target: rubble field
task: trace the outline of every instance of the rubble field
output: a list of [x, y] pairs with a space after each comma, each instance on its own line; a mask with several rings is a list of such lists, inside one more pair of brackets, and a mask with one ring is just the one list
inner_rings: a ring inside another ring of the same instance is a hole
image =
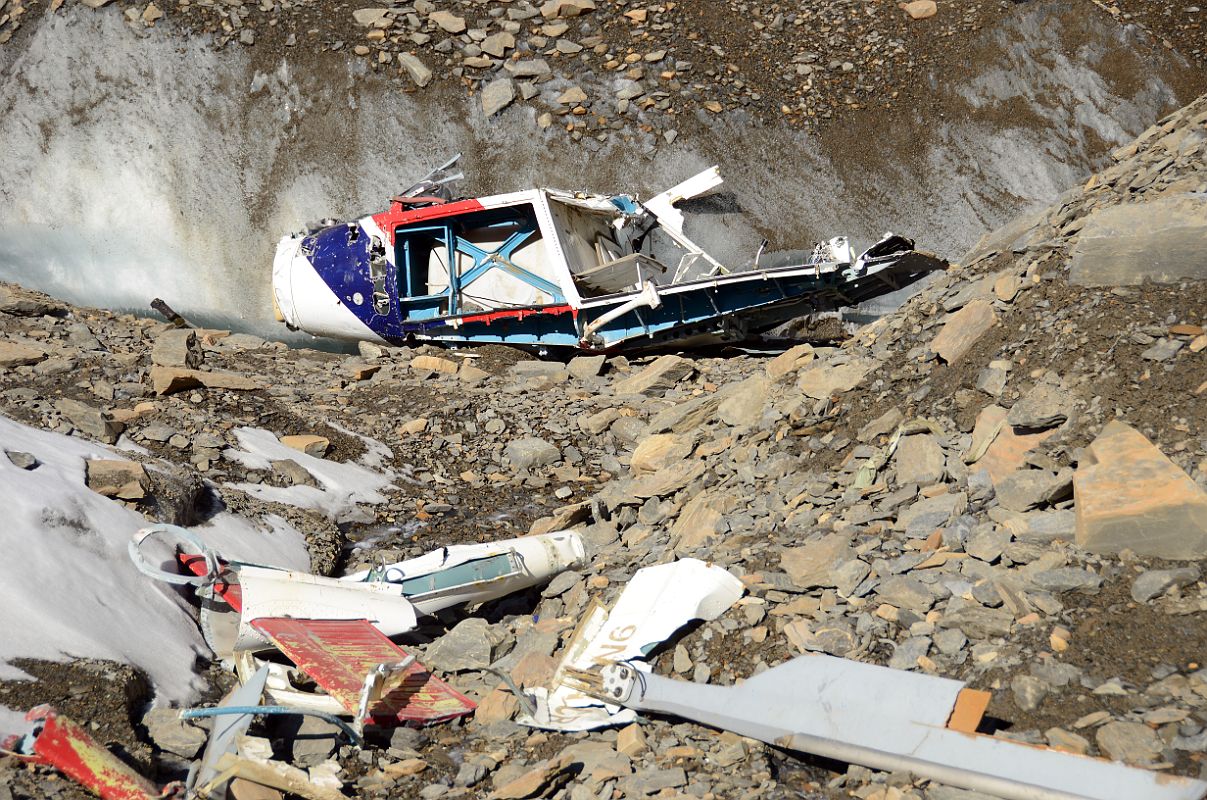
[[[307, 768], [335, 760], [348, 796], [445, 798], [856, 797], [866, 800], [969, 800], [980, 795], [913, 778], [806, 757], [676, 718], [646, 715], [624, 728], [569, 734], [516, 725], [519, 702], [485, 666], [502, 667], [523, 690], [546, 685], [591, 600], [613, 601], [638, 569], [691, 557], [717, 565], [742, 582], [745, 596], [716, 619], [688, 626], [649, 656], [656, 673], [702, 683], [733, 684], [804, 653], [820, 653], [959, 680], [994, 693], [987, 715], [996, 736], [1106, 757], [1175, 775], [1207, 778], [1207, 587], [1198, 563], [1207, 556], [1207, 278], [1200, 253], [1207, 238], [1207, 100], [1205, 95], [1113, 153], [1112, 164], [1050, 206], [994, 232], [900, 308], [837, 343], [801, 342], [772, 357], [680, 353], [541, 361], [503, 347], [456, 351], [361, 344], [356, 354], [317, 352], [226, 331], [182, 330], [155, 319], [75, 307], [10, 284], [0, 290], [0, 409], [17, 423], [111, 447], [129, 481], [88, 470], [89, 487], [151, 520], [204, 527], [223, 509], [253, 520], [281, 518], [305, 534], [313, 572], [338, 575], [443, 547], [574, 528], [588, 551], [585, 565], [528, 591], [426, 619], [401, 645], [479, 706], [472, 716], [433, 727], [373, 733], [363, 750], [342, 745], [329, 723], [262, 721], [251, 730], [270, 741], [274, 757]], [[0, 705], [14, 710], [50, 701], [150, 778], [180, 779], [205, 742], [205, 731], [150, 703], [154, 686], [131, 668], [108, 661], [15, 662], [35, 680], [0, 682]], [[0, 798], [78, 798], [87, 793], [53, 771], [0, 757]], [[302, 508], [296, 488], [335, 493], [315, 472], [326, 462], [388, 475], [380, 501], [354, 491]], [[233, 685], [233, 678], [200, 654], [180, 672], [200, 671], [204, 705]], [[298, 455], [261, 461], [246, 457], [254, 431], [268, 431]], [[9, 450], [12, 466], [36, 471], [37, 457]]]

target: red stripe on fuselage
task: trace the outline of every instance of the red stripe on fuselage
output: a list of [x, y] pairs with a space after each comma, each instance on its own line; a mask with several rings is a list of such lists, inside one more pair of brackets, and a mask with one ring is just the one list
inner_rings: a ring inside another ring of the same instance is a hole
[[497, 320], [513, 318], [518, 319], [538, 315], [559, 315], [568, 313], [576, 314], [576, 310], [569, 305], [555, 305], [551, 306], [544, 306], [509, 309], [449, 318], [449, 321], [456, 320], [461, 323], [484, 323], [488, 325]]
[[468, 199], [454, 202], [418, 208], [408, 208], [400, 203], [393, 203], [389, 211], [370, 216], [388, 238], [389, 246], [394, 247], [395, 231], [397, 227], [419, 222], [484, 210], [485, 208], [478, 199]]

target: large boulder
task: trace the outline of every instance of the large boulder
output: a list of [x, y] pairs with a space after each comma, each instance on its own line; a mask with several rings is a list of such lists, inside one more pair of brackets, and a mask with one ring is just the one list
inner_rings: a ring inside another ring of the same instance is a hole
[[1126, 548], [1140, 555], [1171, 559], [1199, 559], [1207, 557], [1207, 493], [1144, 436], [1125, 423], [1116, 420], [1109, 423], [1088, 448], [1093, 463], [1080, 464], [1074, 477], [1077, 545], [1093, 552], [1116, 553]]
[[1207, 197], [1187, 195], [1164, 197], [1140, 203], [1123, 204], [1097, 210], [1089, 215], [1071, 254], [1070, 277], [1072, 282], [1088, 286], [1135, 285], [1147, 280], [1158, 283], [1171, 283], [1186, 279], [1207, 279], [1207, 253], [1203, 250], [1207, 237]]

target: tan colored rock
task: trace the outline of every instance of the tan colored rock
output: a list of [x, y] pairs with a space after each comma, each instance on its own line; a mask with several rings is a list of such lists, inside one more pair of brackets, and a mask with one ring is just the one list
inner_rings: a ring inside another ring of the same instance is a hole
[[156, 394], [166, 395], [194, 388], [224, 389], [239, 391], [251, 391], [263, 388], [258, 382], [247, 376], [232, 372], [196, 370], [170, 367], [154, 366], [150, 372], [151, 381]]
[[681, 511], [671, 529], [671, 540], [678, 552], [689, 552], [705, 545], [723, 530], [725, 514], [730, 512], [734, 504], [733, 499], [724, 495], [702, 493], [691, 498]]
[[87, 461], [86, 466], [86, 484], [93, 491], [104, 496], [127, 500], [137, 500], [145, 498], [149, 480], [142, 464], [133, 461], [96, 459]]
[[433, 12], [429, 15], [428, 19], [446, 32], [454, 34], [460, 34], [466, 30], [466, 23], [464, 18], [443, 10]]
[[905, 3], [900, 6], [912, 19], [917, 20], [926, 19], [935, 16], [937, 12], [937, 5], [935, 0], [912, 0], [912, 2]]
[[295, 450], [320, 459], [325, 456], [330, 448], [330, 440], [321, 436], [309, 434], [289, 435], [280, 437], [281, 443]]
[[646, 737], [639, 724], [633, 723], [617, 732], [616, 750], [635, 759], [647, 749]]
[[1114, 553], [1127, 548], [1140, 555], [1171, 559], [1207, 559], [1207, 494], [1181, 469], [1140, 433], [1123, 422], [1116, 420], [1109, 423], [1087, 449], [1094, 463], [1080, 463], [1074, 477], [1076, 544], [1091, 552]]
[[695, 368], [691, 361], [675, 355], [666, 355], [657, 359], [638, 373], [617, 382], [613, 388], [617, 395], [632, 394], [660, 395], [694, 372]]
[[820, 365], [810, 368], [801, 373], [797, 386], [799, 390], [808, 396], [820, 400], [848, 391], [856, 387], [876, 365], [873, 361], [855, 361], [837, 366]]
[[428, 426], [428, 418], [416, 418], [400, 425], [396, 430], [396, 434], [400, 436], [417, 434], [423, 432]]
[[489, 800], [522, 800], [533, 797], [543, 791], [549, 784], [553, 778], [569, 765], [570, 761], [566, 758], [542, 761], [532, 769], [515, 779], [498, 788], [489, 796]]
[[182, 329], [172, 328], [161, 333], [157, 336], [151, 352], [152, 363], [159, 366], [195, 369], [201, 367], [203, 360], [203, 354], [195, 331], [191, 329]]
[[163, 12], [152, 2], [147, 5], [141, 16], [142, 21], [148, 26], [152, 26], [158, 20], [164, 16]]
[[372, 27], [386, 20], [390, 9], [383, 7], [369, 7], [365, 8], [357, 9], [352, 12], [354, 20], [358, 25], [365, 27]]
[[519, 705], [515, 695], [505, 687], [501, 686], [488, 693], [479, 703], [474, 713], [474, 719], [477, 724], [484, 726], [497, 722], [511, 719], [518, 711]]
[[700, 477], [707, 471], [707, 465], [698, 461], [684, 461], [643, 477], [634, 482], [631, 491], [633, 495], [640, 498], [665, 497], [681, 490]]
[[974, 427], [972, 444], [964, 459], [966, 463], [973, 464], [972, 471], [983, 469], [987, 471], [994, 486], [1025, 464], [1026, 454], [1056, 433], [1056, 428], [1027, 434], [1018, 434], [1006, 422], [1009, 411], [997, 405], [990, 405], [983, 409], [978, 417]]
[[413, 776], [421, 773], [427, 769], [428, 765], [423, 759], [417, 758], [408, 758], [401, 761], [388, 764], [381, 769], [387, 776], [396, 777]]
[[1016, 275], [1007, 273], [1002, 275], [996, 279], [993, 285], [993, 291], [996, 298], [1003, 302], [1012, 302], [1024, 285], [1024, 280]]
[[792, 374], [805, 365], [814, 360], [815, 354], [812, 345], [805, 343], [793, 347], [768, 362], [765, 369], [767, 375], [772, 381], [777, 381]]
[[655, 472], [689, 457], [694, 446], [690, 436], [671, 434], [658, 434], [647, 437], [637, 446], [631, 458], [630, 468], [634, 475], [651, 472]]
[[989, 300], [977, 299], [969, 303], [958, 311], [948, 316], [946, 323], [931, 344], [931, 350], [949, 364], [955, 364], [962, 358], [981, 336], [996, 324], [997, 316]]
[[541, 15], [546, 19], [577, 17], [594, 10], [596, 6], [594, 0], [549, 0], [540, 6]]
[[0, 341], [0, 368], [9, 368], [39, 363], [47, 358], [47, 352], [39, 346], [6, 341]]
[[850, 546], [850, 538], [834, 533], [800, 547], [786, 548], [781, 555], [781, 567], [800, 589], [835, 586], [834, 571], [839, 566], [855, 557], [855, 552]]
[[449, 375], [454, 375], [458, 373], [459, 369], [459, 365], [453, 361], [433, 356], [423, 355], [415, 357], [410, 363], [411, 369], [418, 371], [425, 371], [436, 372]]
[[512, 679], [520, 686], [526, 688], [532, 688], [540, 686], [549, 686], [560, 662], [555, 657], [536, 651], [529, 651], [519, 658], [511, 673]]

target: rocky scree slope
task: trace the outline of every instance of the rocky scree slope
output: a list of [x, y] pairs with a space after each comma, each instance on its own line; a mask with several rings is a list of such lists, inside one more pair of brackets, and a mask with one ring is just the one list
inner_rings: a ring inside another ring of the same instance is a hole
[[[1204, 96], [1115, 153], [1115, 163], [1051, 207], [1000, 230], [900, 309], [835, 347], [802, 344], [772, 359], [668, 356], [534, 362], [501, 347], [466, 353], [363, 347], [354, 357], [290, 349], [245, 335], [176, 332], [155, 321], [66, 306], [11, 287], [4, 294], [4, 413], [29, 424], [111, 441], [122, 435], [147, 450], [132, 461], [169, 462], [198, 489], [184, 508], [196, 518], [219, 502], [248, 514], [285, 513], [311, 534], [315, 567], [327, 571], [410, 555], [447, 543], [580, 525], [592, 556], [588, 566], [537, 590], [443, 618], [412, 643], [421, 660], [482, 703], [473, 719], [424, 731], [400, 731], [361, 753], [339, 748], [330, 730], [315, 728], [306, 739], [272, 728], [279, 755], [306, 766], [335, 757], [356, 796], [484, 797], [599, 796], [969, 798], [969, 793], [854, 767], [835, 774], [825, 765], [674, 719], [642, 719], [639, 726], [570, 737], [515, 726], [515, 699], [476, 667], [494, 663], [526, 686], [543, 685], [589, 599], [611, 600], [637, 568], [683, 556], [706, 558], [741, 576], [749, 594], [725, 615], [668, 643], [653, 660], [660, 673], [727, 684], [809, 651], [954, 677], [993, 691], [997, 735], [1199, 776], [1207, 743], [1206, 588], [1198, 561], [1207, 556], [1207, 277], [1185, 243], [1203, 242], [1207, 101]], [[226, 458], [241, 425], [324, 438], [328, 460], [378, 459], [401, 476], [387, 500], [325, 514], [264, 502], [253, 489], [315, 480], [299, 462], [284, 459], [261, 471]], [[173, 727], [125, 696], [98, 703], [95, 674], [122, 674], [117, 667], [86, 662], [55, 670], [56, 681], [0, 685], [0, 701], [12, 707], [53, 699], [168, 776], [201, 745], [197, 732]], [[0, 762], [14, 797], [79, 796], [60, 780]], [[155, 517], [181, 512], [153, 486], [126, 501]], [[199, 357], [208, 376], [176, 381]]]

